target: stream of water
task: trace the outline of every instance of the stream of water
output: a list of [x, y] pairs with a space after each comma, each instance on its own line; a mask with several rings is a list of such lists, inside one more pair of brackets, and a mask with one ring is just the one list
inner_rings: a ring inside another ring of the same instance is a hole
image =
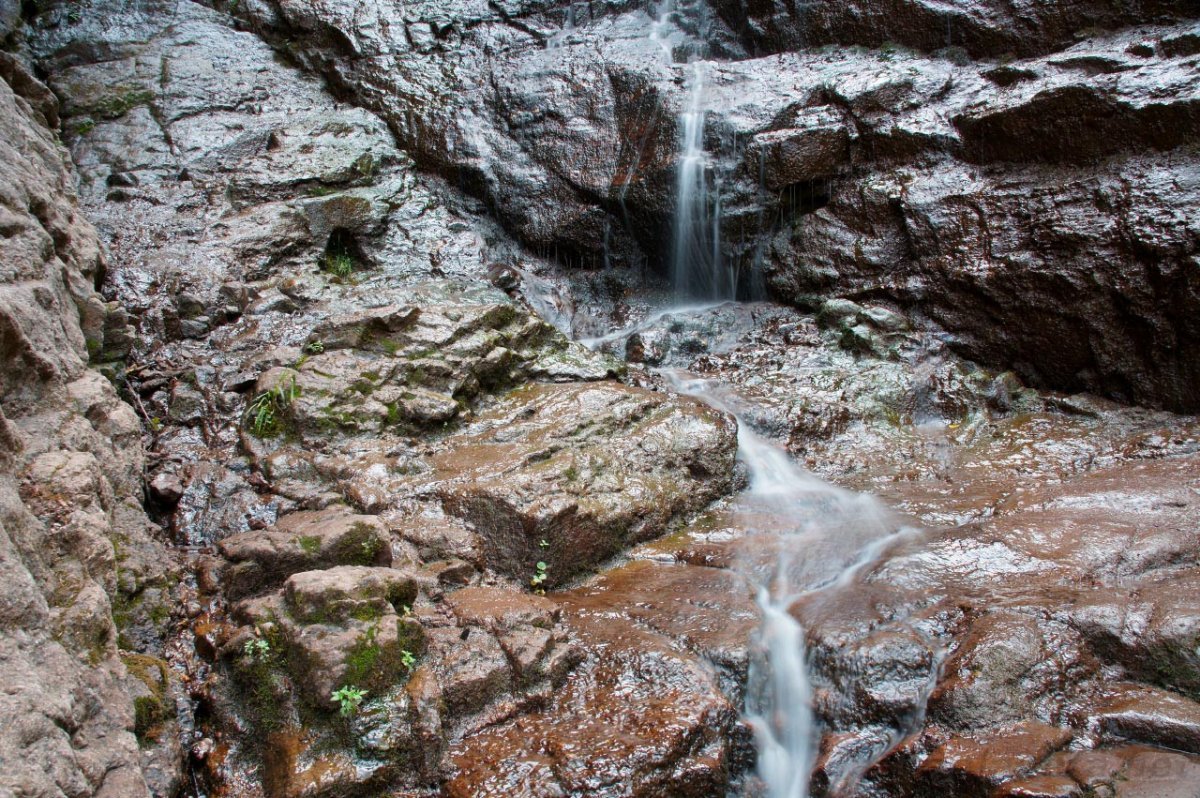
[[689, 101], [680, 116], [679, 126], [682, 134], [681, 148], [678, 165], [675, 218], [671, 270], [672, 284], [677, 296], [682, 298], [718, 300], [734, 298], [736, 287], [732, 272], [724, 267], [721, 253], [720, 200], [719, 185], [710, 190], [710, 181], [713, 177], [710, 158], [704, 147], [706, 61], [694, 61], [689, 82]]
[[[796, 465], [784, 450], [755, 433], [738, 406], [739, 400], [718, 382], [695, 378], [681, 371], [662, 370], [662, 374], [674, 389], [733, 415], [738, 421], [738, 456], [749, 474], [749, 487], [732, 501], [740, 529], [748, 536], [757, 534], [771, 543], [747, 549], [737, 567], [754, 589], [761, 620], [753, 640], [744, 711], [756, 739], [758, 775], [767, 798], [807, 798], [818, 738], [804, 628], [790, 610], [799, 599], [815, 592], [841, 589], [897, 539], [914, 533], [872, 496], [846, 491], [824, 482]], [[709, 62], [692, 61], [688, 87], [688, 100], [679, 117], [680, 139], [670, 269], [677, 305], [654, 314], [637, 325], [582, 342], [596, 349], [654, 326], [669, 316], [703, 313], [737, 296], [736, 275], [721, 261], [720, 186], [715, 185], [711, 157], [705, 150], [705, 88]], [[675, 6], [667, 0], [654, 17], [649, 37], [663, 46], [665, 59], [671, 60], [670, 32]]]
[[817, 739], [804, 630], [789, 610], [803, 595], [845, 587], [891, 544], [918, 531], [904, 525], [875, 497], [839, 489], [803, 470], [779, 447], [755, 433], [723, 386], [676, 371], [663, 372], [674, 389], [734, 415], [738, 422], [738, 455], [749, 473], [749, 487], [736, 498], [735, 511], [746, 534], [769, 534], [778, 545], [767, 551], [746, 552], [739, 567], [754, 587], [762, 621], [751, 646], [753, 653], [746, 693], [745, 714], [754, 732], [758, 751], [758, 773], [770, 798], [807, 798]]

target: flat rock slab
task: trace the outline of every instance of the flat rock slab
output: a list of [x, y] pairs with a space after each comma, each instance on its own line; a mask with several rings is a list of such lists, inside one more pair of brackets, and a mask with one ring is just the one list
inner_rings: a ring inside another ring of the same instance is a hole
[[545, 709], [464, 739], [449, 752], [456, 773], [443, 789], [450, 798], [567, 795], [646, 796], [723, 794], [728, 782], [731, 752], [738, 712], [721, 693], [703, 661], [676, 649], [666, 637], [644, 631], [626, 621], [608, 619], [605, 613], [587, 613], [572, 617], [568, 623], [590, 654]]
[[1118, 738], [1200, 754], [1200, 704], [1172, 692], [1142, 685], [1127, 685], [1119, 688], [1098, 703], [1089, 715], [1091, 720], [1107, 734]]
[[956, 796], [987, 796], [995, 786], [1013, 780], [1030, 772], [1053, 752], [1067, 744], [1072, 736], [1071, 731], [1035, 722], [1026, 722], [987, 735], [954, 737], [933, 751], [917, 771], [917, 782], [926, 795], [940, 790]]
[[218, 544], [219, 551], [231, 563], [224, 576], [226, 594], [233, 600], [277, 584], [294, 573], [342, 565], [390, 565], [392, 560], [387, 529], [376, 516], [357, 515], [344, 507], [333, 507], [317, 512], [297, 512], [284, 517], [273, 527], [230, 536]]

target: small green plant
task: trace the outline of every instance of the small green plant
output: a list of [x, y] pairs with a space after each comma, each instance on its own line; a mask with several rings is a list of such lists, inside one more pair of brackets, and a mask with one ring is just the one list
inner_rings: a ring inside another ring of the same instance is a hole
[[323, 342], [319, 340], [315, 340], [308, 343], [303, 347], [303, 351], [305, 354], [314, 355], [323, 353], [325, 348]]
[[420, 366], [412, 366], [406, 377], [406, 384], [411, 387], [418, 387], [424, 384], [427, 379], [427, 374], [424, 368]]
[[256, 662], [265, 662], [271, 657], [271, 647], [269, 642], [263, 638], [255, 638], [246, 642], [243, 647], [243, 652], [247, 657]]
[[280, 415], [300, 394], [294, 378], [285, 383], [282, 381], [273, 388], [258, 394], [251, 402], [247, 411], [251, 431], [258, 437], [264, 438], [276, 435], [280, 430]]
[[96, 121], [89, 117], [86, 117], [75, 124], [74, 129], [77, 135], [85, 135], [93, 130], [96, 126]]
[[578, 470], [574, 464], [570, 465], [563, 473], [564, 477], [567, 481], [574, 481], [578, 478], [579, 474]]
[[402, 650], [400, 654], [400, 660], [402, 665], [409, 671], [413, 670], [416, 662], [416, 658], [414, 654], [407, 650]]
[[399, 424], [403, 419], [403, 412], [398, 402], [391, 402], [386, 405], [387, 410], [386, 423], [391, 426]]
[[547, 578], [547, 572], [548, 566], [543, 560], [536, 563], [534, 576], [530, 579], [530, 584], [539, 595], [544, 594], [544, 588], [542, 587]]
[[544, 550], [548, 548], [550, 544], [547, 540], [541, 539], [538, 544], [540, 548]]
[[332, 693], [331, 699], [339, 704], [339, 714], [344, 717], [349, 717], [356, 713], [366, 696], [368, 692], [351, 685], [345, 685]]
[[355, 261], [353, 257], [346, 253], [329, 253], [325, 255], [322, 265], [322, 269], [338, 279], [343, 280], [349, 279], [353, 274], [355, 270]]

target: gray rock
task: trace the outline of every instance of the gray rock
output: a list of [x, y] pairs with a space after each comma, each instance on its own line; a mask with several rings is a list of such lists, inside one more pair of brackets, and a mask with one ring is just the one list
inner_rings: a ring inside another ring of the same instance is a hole
[[225, 576], [227, 594], [235, 599], [277, 584], [292, 574], [317, 568], [344, 565], [388, 565], [391, 561], [391, 550], [386, 529], [378, 517], [353, 514], [345, 508], [332, 507], [318, 512], [300, 512], [286, 516], [270, 529], [233, 535], [221, 541], [220, 550], [231, 565]]
[[206, 400], [202, 392], [185, 382], [180, 382], [172, 389], [169, 410], [169, 418], [176, 423], [194, 425], [200, 422], [205, 416], [207, 412]]
[[[52, 126], [57, 123], [57, 103], [46, 98], [47, 88], [7, 52], [0, 59], [0, 259], [5, 265], [0, 278], [0, 497], [0, 658], [6, 663], [0, 678], [0, 793], [150, 796], [135, 735], [135, 693], [119, 655], [113, 605], [165, 580], [173, 559], [141, 509], [143, 456], [139, 420], [103, 376], [87, 370], [86, 358], [102, 343], [105, 306], [93, 289], [104, 264], [96, 231], [81, 215], [74, 192], [76, 176]], [[16, 19], [13, 4], [0, 3], [0, 35], [9, 34]], [[151, 644], [161, 644], [161, 632], [149, 636]], [[113, 547], [121, 546], [120, 568]]]

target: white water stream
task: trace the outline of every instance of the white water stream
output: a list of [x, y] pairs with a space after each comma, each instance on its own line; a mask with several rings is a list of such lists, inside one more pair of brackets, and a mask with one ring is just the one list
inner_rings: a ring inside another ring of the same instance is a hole
[[804, 630], [788, 609], [805, 595], [844, 587], [892, 543], [917, 531], [899, 523], [885, 507], [872, 496], [845, 491], [827, 483], [798, 467], [783, 450], [756, 434], [732, 404], [719, 384], [673, 372], [662, 372], [675, 389], [734, 415], [738, 421], [738, 456], [749, 472], [749, 488], [736, 498], [736, 511], [746, 534], [771, 534], [778, 545], [777, 552], [764, 552], [765, 556], [747, 556], [741, 565], [745, 575], [754, 584], [762, 621], [753, 641], [745, 713], [755, 735], [758, 751], [758, 773], [769, 798], [807, 798], [817, 739]]
[[[754, 732], [758, 749], [758, 773], [767, 798], [807, 798], [819, 732], [814, 716], [805, 631], [789, 610], [799, 599], [817, 592], [841, 589], [897, 539], [917, 531], [900, 524], [876, 498], [839, 489], [804, 471], [780, 448], [754, 433], [723, 386], [678, 372], [662, 372], [676, 390], [736, 416], [738, 423], [738, 456], [749, 472], [749, 487], [733, 501], [739, 527], [748, 535], [762, 536], [763, 547], [745, 556], [740, 569], [754, 587], [762, 621], [754, 637], [744, 714]], [[694, 303], [661, 311], [636, 326], [583, 342], [594, 348], [651, 327], [669, 315], [702, 312], [737, 296], [736, 275], [721, 261], [720, 186], [715, 181], [712, 158], [705, 150], [706, 80], [712, 64], [694, 60], [688, 82], [688, 100], [679, 117], [680, 142], [671, 261], [671, 281], [678, 301]], [[664, 0], [653, 17], [649, 38], [661, 45], [666, 63], [673, 62], [672, 31], [677, 11], [674, 0]]]
[[713, 172], [711, 159], [704, 146], [706, 112], [705, 103], [705, 80], [709, 65], [702, 60], [692, 63], [692, 73], [689, 80], [689, 101], [680, 116], [681, 147], [677, 171], [676, 204], [671, 270], [672, 286], [680, 298], [719, 300], [735, 298], [736, 286], [732, 272], [724, 267], [721, 251], [720, 208], [720, 186], [710, 188]]

